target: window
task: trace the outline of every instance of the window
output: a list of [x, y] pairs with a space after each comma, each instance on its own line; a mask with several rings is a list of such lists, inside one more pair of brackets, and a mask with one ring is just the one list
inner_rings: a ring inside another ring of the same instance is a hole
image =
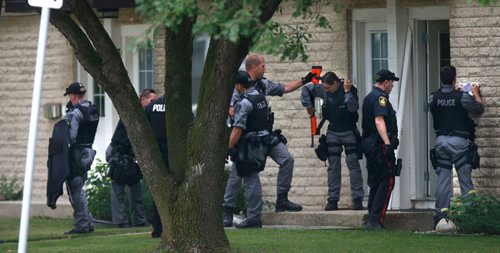
[[451, 62], [450, 58], [450, 36], [449, 31], [443, 32], [445, 31], [440, 31], [439, 36], [439, 40], [440, 68], [445, 66], [449, 66]]
[[205, 36], [199, 36], [194, 39], [193, 44], [192, 67], [192, 103], [197, 105], [197, 101], [199, 93], [201, 83], [201, 79], [206, 56], [209, 44], [209, 37]]
[[384, 69], [388, 69], [388, 51], [387, 32], [371, 32], [371, 50], [372, 54], [371, 58], [372, 68], [372, 82], [375, 83], [374, 76], [379, 70]]
[[153, 88], [154, 85], [153, 80], [153, 61], [152, 50], [150, 47], [149, 49], [139, 50], [139, 92], [146, 88]]
[[101, 86], [100, 87], [94, 79], [93, 84], [93, 101], [98, 110], [99, 115], [100, 117], [104, 117], [105, 115], [105, 95], [104, 91]]

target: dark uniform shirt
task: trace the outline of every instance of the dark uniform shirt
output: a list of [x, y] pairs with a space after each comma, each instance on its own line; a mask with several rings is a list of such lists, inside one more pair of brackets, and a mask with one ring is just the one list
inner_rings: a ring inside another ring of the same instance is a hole
[[152, 101], [149, 105], [146, 106], [145, 111], [148, 119], [151, 125], [157, 142], [160, 148], [163, 158], [166, 163], [168, 168], [168, 151], [166, 129], [166, 125], [165, 106], [164, 95]]
[[377, 87], [373, 87], [372, 91], [365, 97], [363, 104], [363, 116], [362, 123], [363, 135], [368, 136], [373, 135], [378, 133], [375, 123], [375, 118], [379, 116], [383, 116], [386, 124], [387, 133], [389, 136], [397, 133], [397, 123], [394, 109], [389, 101], [389, 96], [381, 89]]

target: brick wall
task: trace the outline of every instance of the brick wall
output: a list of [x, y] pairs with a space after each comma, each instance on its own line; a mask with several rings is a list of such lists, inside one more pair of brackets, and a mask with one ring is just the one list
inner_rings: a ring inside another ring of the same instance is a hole
[[[39, 25], [40, 19], [38, 15], [0, 17], [0, 149], [0, 174], [4, 174], [8, 179], [17, 178], [19, 185], [23, 185], [31, 107]], [[41, 102], [42, 106], [47, 103], [60, 103], [65, 106], [67, 100], [63, 97], [64, 89], [68, 83], [72, 81], [74, 71], [73, 52], [66, 40], [54, 27], [50, 25], [47, 43], [47, 48], [45, 61], [43, 87]], [[36, 150], [35, 172], [33, 179], [33, 201], [45, 201], [47, 169], [46, 164], [47, 160], [48, 138], [50, 137], [54, 121], [43, 118], [43, 110], [41, 106], [38, 130], [38, 139]]]
[[[464, 0], [452, 1], [450, 19], [450, 38], [452, 63], [457, 69], [457, 80], [473, 80], [481, 83], [481, 91], [486, 103], [486, 110], [482, 117], [477, 119], [477, 143], [480, 147], [481, 163], [481, 168], [473, 172], [475, 186], [480, 193], [494, 194], [500, 197], [500, 189], [499, 185], [500, 175], [500, 85], [498, 81], [500, 77], [500, 6], [492, 7], [479, 6], [476, 4], [470, 5]], [[455, 182], [455, 193], [459, 194], [458, 182]]]

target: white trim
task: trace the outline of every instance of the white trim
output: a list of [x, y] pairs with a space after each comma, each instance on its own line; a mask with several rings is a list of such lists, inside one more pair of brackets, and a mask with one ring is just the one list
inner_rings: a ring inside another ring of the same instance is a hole
[[433, 6], [431, 7], [417, 7], [409, 8], [409, 19], [411, 20], [415, 19], [418, 20], [435, 20], [450, 19], [450, 7], [448, 6]]
[[[364, 36], [365, 40], [364, 47], [365, 52], [364, 56], [365, 60], [365, 72], [364, 70], [365, 76], [364, 78], [365, 82], [364, 87], [367, 94], [372, 90], [373, 85], [372, 80], [375, 73], [372, 73], [372, 53], [371, 34], [377, 32], [384, 33], [388, 33], [386, 23], [367, 23], [365, 25]], [[388, 52], [392, 50], [390, 47], [387, 48]]]

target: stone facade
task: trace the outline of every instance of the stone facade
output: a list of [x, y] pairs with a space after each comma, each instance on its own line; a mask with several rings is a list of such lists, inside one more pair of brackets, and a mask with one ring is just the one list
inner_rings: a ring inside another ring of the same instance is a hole
[[[500, 196], [500, 189], [499, 185], [500, 173], [500, 87], [498, 80], [500, 76], [500, 6], [490, 7], [479, 6], [475, 4], [469, 5], [466, 0], [461, 1], [452, 1], [450, 17], [450, 34], [451, 62], [457, 69], [457, 80], [464, 80], [478, 81], [481, 85], [481, 90], [486, 106], [483, 116], [477, 119], [477, 142], [481, 157], [481, 168], [473, 172], [475, 186], [480, 193], [487, 193]], [[455, 193], [459, 193], [458, 182], [455, 182]]]
[[[17, 178], [19, 185], [23, 185], [25, 167], [32, 98], [39, 25], [40, 19], [38, 15], [15, 16], [0, 17], [0, 88], [0, 138], [0, 173], [5, 175], [9, 179]], [[43, 106], [48, 103], [59, 103], [64, 106], [67, 101], [63, 95], [65, 86], [73, 80], [75, 67], [72, 56], [74, 52], [66, 40], [54, 27], [50, 25], [48, 33], [41, 104], [38, 126], [38, 138], [36, 150], [35, 170], [33, 180], [33, 201], [45, 200], [45, 191], [46, 187], [48, 140], [51, 134], [52, 128], [56, 121], [44, 117]]]

